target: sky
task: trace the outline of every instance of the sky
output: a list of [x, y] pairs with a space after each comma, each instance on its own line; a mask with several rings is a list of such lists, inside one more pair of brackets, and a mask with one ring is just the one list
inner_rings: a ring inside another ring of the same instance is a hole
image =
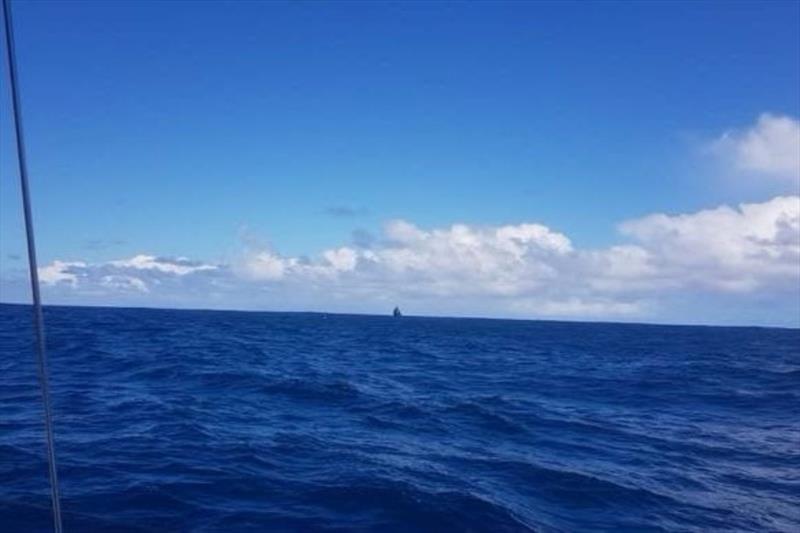
[[[683, 323], [800, 326], [800, 5], [796, 2], [551, 3], [539, 2], [110, 2], [106, 1], [14, 1], [15, 33], [44, 303], [383, 313], [398, 305], [408, 314]], [[2, 64], [0, 105], [0, 301], [21, 302], [30, 299], [6, 63]]]

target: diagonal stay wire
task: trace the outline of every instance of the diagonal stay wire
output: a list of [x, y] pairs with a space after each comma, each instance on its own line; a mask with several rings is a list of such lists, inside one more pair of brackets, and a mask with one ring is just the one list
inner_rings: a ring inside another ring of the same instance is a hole
[[3, 0], [6, 47], [8, 61], [17, 152], [17, 156], [21, 186], [33, 304], [33, 314], [38, 375], [44, 410], [44, 416], [54, 529], [56, 533], [62, 532], [59, 488], [56, 465], [51, 405], [49, 392], [42, 307], [40, 293], [30, 196], [21, 112], [10, 4], [10, 0]]

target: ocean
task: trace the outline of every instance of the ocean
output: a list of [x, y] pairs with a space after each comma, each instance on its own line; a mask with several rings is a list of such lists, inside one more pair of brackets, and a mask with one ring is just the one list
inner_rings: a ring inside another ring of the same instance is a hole
[[[411, 532], [606, 531], [800, 531], [800, 330], [341, 315], [137, 309], [48, 307], [45, 312], [58, 463], [65, 531], [99, 532], [168, 531], [407, 531]], [[51, 519], [40, 399], [33, 352], [30, 307], [0, 304], [0, 531], [7, 532], [49, 531]]]

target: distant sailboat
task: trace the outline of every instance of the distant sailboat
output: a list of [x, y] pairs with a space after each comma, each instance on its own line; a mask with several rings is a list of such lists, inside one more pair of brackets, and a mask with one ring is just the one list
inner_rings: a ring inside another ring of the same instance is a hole
[[399, 307], [395, 307], [393, 311], [393, 316], [396, 317], [401, 317], [402, 315], [401, 311], [400, 311]]

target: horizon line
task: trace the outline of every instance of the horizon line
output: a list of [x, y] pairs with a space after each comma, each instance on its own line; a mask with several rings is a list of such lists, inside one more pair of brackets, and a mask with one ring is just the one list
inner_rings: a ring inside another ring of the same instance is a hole
[[[404, 313], [399, 319], [408, 318], [483, 320], [530, 322], [545, 322], [579, 324], [598, 324], [667, 327], [733, 328], [747, 328], [791, 330], [800, 331], [800, 326], [759, 325], [753, 324], [727, 324], [652, 322], [634, 321], [594, 320], [590, 319], [580, 320], [575, 319], [503, 317], [465, 316], [417, 314], [409, 315]], [[308, 314], [354, 316], [395, 318], [389, 313], [384, 314], [332, 311], [297, 310], [287, 311], [260, 309], [211, 308], [193, 307], [166, 307], [106, 304], [102, 305], [88, 304], [43, 304], [43, 307], [109, 309], [155, 310], [176, 311], [248, 313], [293, 314]], [[33, 303], [0, 301], [0, 305], [23, 306], [31, 307]]]

